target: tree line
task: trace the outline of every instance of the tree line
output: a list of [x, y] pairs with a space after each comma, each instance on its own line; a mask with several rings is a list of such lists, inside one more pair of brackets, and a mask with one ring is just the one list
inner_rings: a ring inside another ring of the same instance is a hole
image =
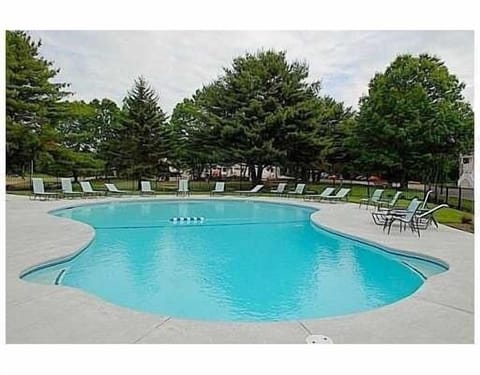
[[191, 172], [194, 177], [199, 177], [204, 169], [217, 164], [227, 166], [240, 163], [249, 167], [251, 181], [258, 182], [265, 166], [281, 167], [282, 174], [305, 180], [318, 179], [320, 171], [353, 177], [359, 174], [373, 174], [404, 183], [410, 179], [433, 182], [456, 178], [459, 154], [473, 150], [473, 110], [463, 96], [464, 83], [451, 73], [440, 58], [428, 55], [400, 55], [381, 73], [376, 73], [370, 81], [367, 93], [360, 98], [357, 112], [330, 97], [322, 94], [320, 81], [309, 81], [309, 64], [298, 61], [288, 62], [285, 51], [263, 50], [237, 57], [221, 76], [199, 89], [190, 97], [177, 104], [170, 117], [162, 110], [157, 93], [142, 76], [136, 79], [120, 106], [108, 98], [96, 99], [89, 102], [65, 100], [71, 95], [68, 84], [53, 81], [59, 70], [40, 55], [41, 43], [33, 40], [25, 31], [6, 31], [6, 149], [7, 173], [27, 174], [33, 162], [36, 172], [77, 177], [100, 173], [108, 176], [112, 172], [138, 180], [168, 176], [170, 167]]

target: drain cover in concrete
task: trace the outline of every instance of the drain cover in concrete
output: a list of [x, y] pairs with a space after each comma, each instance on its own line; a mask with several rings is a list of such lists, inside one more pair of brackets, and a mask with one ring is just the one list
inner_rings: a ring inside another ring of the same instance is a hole
[[326, 336], [322, 335], [311, 335], [306, 338], [306, 342], [309, 344], [333, 344], [333, 340], [330, 338]]

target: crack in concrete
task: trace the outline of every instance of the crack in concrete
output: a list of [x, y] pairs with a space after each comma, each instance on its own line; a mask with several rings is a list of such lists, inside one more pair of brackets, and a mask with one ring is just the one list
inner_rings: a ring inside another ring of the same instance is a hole
[[166, 319], [160, 323], [155, 325], [155, 326], [142, 335], [137, 339], [133, 342], [135, 344], [142, 340], [155, 330], [159, 328], [170, 320], [171, 320], [172, 317], [167, 317], [167, 319]]
[[297, 321], [297, 323], [309, 334], [307, 335], [312, 335], [312, 333], [308, 327], [300, 321]]
[[416, 296], [413, 298], [427, 302], [433, 304], [439, 305], [445, 307], [459, 311], [470, 315], [474, 315], [474, 311], [472, 311], [458, 307], [457, 307], [447, 304], [435, 301], [430, 300], [423, 297], [420, 297]]

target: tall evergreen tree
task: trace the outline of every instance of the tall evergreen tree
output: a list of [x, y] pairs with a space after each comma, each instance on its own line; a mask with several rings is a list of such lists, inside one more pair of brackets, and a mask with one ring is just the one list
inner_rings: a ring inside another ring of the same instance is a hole
[[170, 135], [167, 117], [158, 104], [158, 96], [143, 77], [139, 77], [135, 82], [133, 88], [124, 99], [121, 119], [115, 140], [113, 144], [117, 154], [116, 161], [121, 168], [127, 171], [130, 176], [137, 180], [139, 187], [142, 176], [155, 175], [164, 172], [167, 167], [167, 161]]
[[252, 180], [256, 183], [261, 179], [263, 168], [268, 165], [275, 165], [284, 162], [296, 151], [301, 153], [317, 142], [308, 136], [315, 126], [314, 122], [316, 110], [315, 105], [319, 88], [319, 83], [307, 83], [308, 67], [305, 63], [295, 62], [291, 63], [287, 62], [285, 53], [268, 50], [236, 58], [230, 68], [224, 69], [224, 75], [216, 81], [197, 92], [193, 99], [196, 107], [194, 114], [197, 120], [206, 130], [198, 134], [210, 140], [209, 145], [223, 163], [243, 163], [249, 166]]
[[30, 161], [40, 157], [42, 153], [47, 153], [53, 150], [57, 141], [56, 125], [60, 115], [58, 105], [59, 101], [69, 94], [63, 90], [68, 85], [64, 83], [55, 83], [51, 80], [58, 74], [59, 70], [53, 67], [53, 63], [44, 59], [39, 53], [41, 42], [35, 42], [25, 31], [6, 31], [6, 150], [7, 172], [15, 172], [23, 174]]
[[[350, 107], [345, 108], [343, 102], [336, 102], [333, 98], [327, 96], [323, 97], [316, 97], [311, 101], [310, 108], [309, 121], [300, 126], [295, 122], [287, 135], [284, 147], [287, 151], [287, 156], [281, 165], [287, 168], [287, 174], [306, 180], [310, 177], [310, 171], [313, 178], [318, 179], [320, 171], [328, 171], [332, 173], [339, 173], [343, 169], [343, 165], [349, 158], [344, 140], [345, 129], [352, 120], [353, 113]], [[314, 177], [313, 172], [318, 172]]]
[[349, 107], [345, 107], [342, 102], [336, 102], [332, 97], [324, 97], [319, 99], [319, 118], [317, 121], [317, 128], [315, 136], [320, 139], [319, 165], [316, 169], [327, 171], [331, 174], [341, 174], [349, 172], [347, 164], [351, 161], [351, 157], [346, 140], [349, 129], [353, 126], [355, 112]]
[[263, 168], [268, 165], [282, 166], [290, 174], [300, 178], [307, 178], [310, 170], [326, 165], [331, 158], [341, 156], [344, 152], [340, 134], [344, 120], [352, 117], [351, 110], [329, 98], [319, 97], [320, 86], [319, 82], [308, 83], [308, 64], [301, 62], [288, 63], [285, 52], [262, 51], [255, 54], [250, 54], [234, 59], [232, 67], [225, 69], [224, 75], [217, 80], [197, 91], [191, 100], [186, 100], [177, 106], [172, 117], [173, 127], [186, 146], [187, 157], [192, 168], [210, 163], [219, 163], [225, 165], [233, 163], [240, 163], [248, 165], [253, 181], [258, 182], [261, 178]]
[[53, 160], [50, 160], [47, 166], [43, 166], [44, 171], [64, 175], [73, 176], [76, 180], [81, 175], [97, 175], [103, 168], [103, 162], [99, 157], [100, 155], [98, 150], [100, 142], [98, 134], [99, 131], [97, 121], [97, 109], [94, 103], [99, 102], [96, 100], [91, 103], [87, 103], [83, 101], [67, 101], [63, 102], [59, 105], [62, 109], [62, 117], [58, 124], [57, 128], [61, 136], [59, 139], [59, 147], [53, 151]]

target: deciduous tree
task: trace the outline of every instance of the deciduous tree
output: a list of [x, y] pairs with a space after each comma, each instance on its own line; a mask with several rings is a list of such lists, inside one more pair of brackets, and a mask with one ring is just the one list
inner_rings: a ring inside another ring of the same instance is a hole
[[438, 179], [439, 173], [444, 175], [448, 160], [457, 159], [460, 152], [464, 152], [473, 148], [473, 112], [469, 104], [464, 100], [463, 91], [465, 84], [460, 82], [456, 76], [450, 73], [444, 62], [437, 57], [425, 54], [414, 56], [408, 54], [399, 56], [391, 63], [383, 73], [377, 73], [370, 82], [368, 93], [360, 99], [359, 112], [351, 138], [351, 146], [357, 155], [358, 166], [366, 171], [374, 171], [399, 180], [404, 184], [412, 177], [419, 177], [425, 180]]

